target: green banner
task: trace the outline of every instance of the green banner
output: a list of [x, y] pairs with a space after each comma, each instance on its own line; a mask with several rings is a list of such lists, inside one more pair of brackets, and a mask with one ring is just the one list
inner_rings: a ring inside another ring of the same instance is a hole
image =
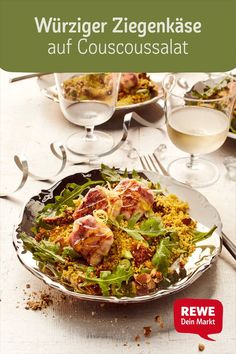
[[8, 71], [45, 72], [102, 71], [142, 71], [155, 72], [178, 71], [227, 71], [236, 66], [235, 26], [236, 0], [230, 0], [136, 0], [67, 0], [63, 1], [55, 0], [1, 0], [0, 31], [1, 31], [0, 62], [1, 67]]

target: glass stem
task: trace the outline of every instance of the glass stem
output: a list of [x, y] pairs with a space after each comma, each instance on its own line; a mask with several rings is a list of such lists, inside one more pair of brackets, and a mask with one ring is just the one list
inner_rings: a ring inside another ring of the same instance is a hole
[[85, 127], [86, 134], [85, 135], [85, 141], [96, 141], [96, 135], [94, 133], [94, 126], [90, 127]]
[[193, 168], [194, 164], [196, 158], [194, 154], [190, 154], [190, 158], [188, 163], [187, 161], [187, 164], [186, 164], [188, 168]]

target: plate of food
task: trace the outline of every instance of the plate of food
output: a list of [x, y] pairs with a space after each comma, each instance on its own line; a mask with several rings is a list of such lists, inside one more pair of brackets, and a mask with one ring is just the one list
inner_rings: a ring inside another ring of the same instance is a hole
[[[163, 92], [161, 83], [158, 83], [151, 79], [151, 76], [146, 73], [123, 73], [121, 77], [116, 109], [117, 111], [124, 110], [130, 110], [156, 102], [158, 99], [163, 98]], [[100, 76], [103, 75], [98, 73], [97, 78], [98, 85], [96, 85], [95, 75], [93, 75], [93, 81], [89, 80], [89, 75], [85, 75], [81, 77], [74, 77], [64, 83], [65, 89], [69, 92], [73, 94], [73, 99], [75, 99], [78, 92], [82, 90], [90, 97], [96, 97], [96, 95], [100, 95], [101, 80]], [[38, 84], [43, 94], [50, 99], [51, 99], [58, 103], [58, 96], [57, 89], [55, 84], [54, 75], [48, 75], [38, 78]]]
[[217, 212], [204, 196], [197, 191], [168, 177], [152, 172], [123, 171], [103, 165], [98, 169], [85, 173], [79, 173], [66, 177], [47, 190], [43, 190], [27, 202], [13, 237], [13, 241], [19, 260], [29, 271], [53, 288], [73, 297], [93, 301], [124, 303], [132, 303], [153, 300], [181, 290], [190, 285], [210, 267], [221, 251], [222, 244], [221, 235], [221, 221]]

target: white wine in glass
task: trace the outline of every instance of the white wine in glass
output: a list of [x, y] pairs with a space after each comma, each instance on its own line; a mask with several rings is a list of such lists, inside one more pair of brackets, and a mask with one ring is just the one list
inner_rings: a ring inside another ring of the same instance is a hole
[[186, 106], [173, 110], [169, 117], [167, 124], [167, 128], [169, 136], [172, 142], [180, 149], [191, 154], [204, 154], [212, 152], [218, 149], [224, 142], [226, 140], [229, 128], [229, 119], [226, 114], [217, 110], [204, 107], [194, 106]]
[[[219, 176], [218, 168], [211, 162], [198, 156], [198, 155], [207, 154], [215, 151], [221, 147], [225, 141], [229, 131], [231, 115], [236, 96], [236, 86], [231, 84], [235, 79], [225, 74], [215, 74], [216, 78], [211, 74], [192, 74], [186, 77], [191, 79], [189, 83], [181, 78], [179, 73], [174, 76], [169, 74], [164, 80], [163, 84], [166, 91], [166, 97], [167, 101], [165, 113], [166, 117], [167, 131], [170, 139], [176, 147], [185, 152], [190, 154], [189, 158], [185, 157], [177, 159], [171, 162], [168, 168], [170, 175], [183, 183], [187, 183], [195, 187], [203, 187], [215, 183]], [[201, 81], [198, 80], [201, 76]]]

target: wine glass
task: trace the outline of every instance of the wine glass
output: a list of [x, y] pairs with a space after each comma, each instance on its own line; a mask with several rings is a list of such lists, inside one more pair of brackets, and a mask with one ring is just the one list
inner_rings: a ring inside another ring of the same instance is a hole
[[236, 96], [236, 85], [235, 78], [223, 73], [216, 73], [212, 74], [202, 73], [190, 74], [184, 74], [168, 75], [163, 82], [166, 95], [166, 102], [165, 113], [166, 117], [167, 131], [171, 141], [181, 150], [190, 154], [189, 157], [182, 157], [172, 161], [168, 167], [168, 171], [170, 175], [181, 182], [189, 184], [194, 187], [202, 187], [210, 185], [216, 182], [219, 176], [219, 172], [217, 166], [208, 160], [197, 156], [213, 152], [221, 147], [226, 140], [229, 128], [232, 111]]
[[66, 119], [77, 125], [85, 127], [85, 132], [77, 132], [71, 135], [67, 140], [66, 145], [69, 150], [75, 154], [83, 156], [96, 157], [107, 152], [112, 148], [114, 143], [111, 135], [101, 131], [94, 132], [94, 126], [104, 123], [110, 119], [115, 110], [119, 86], [120, 73], [55, 73], [55, 79], [58, 92], [60, 107]]

